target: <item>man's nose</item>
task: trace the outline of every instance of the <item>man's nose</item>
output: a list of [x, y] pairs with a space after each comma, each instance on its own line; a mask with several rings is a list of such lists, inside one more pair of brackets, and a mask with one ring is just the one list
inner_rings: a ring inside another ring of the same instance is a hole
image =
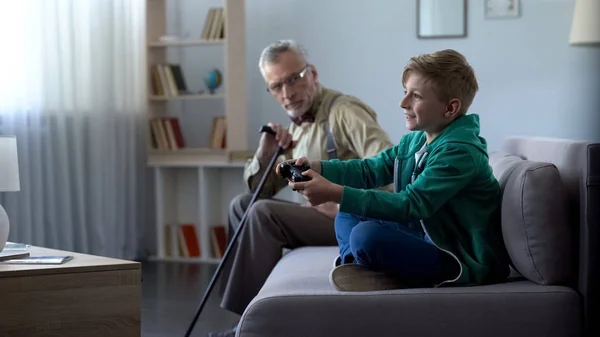
[[291, 99], [293, 97], [294, 93], [294, 91], [286, 84], [285, 83], [282, 87], [282, 94], [283, 98], [287, 99]]

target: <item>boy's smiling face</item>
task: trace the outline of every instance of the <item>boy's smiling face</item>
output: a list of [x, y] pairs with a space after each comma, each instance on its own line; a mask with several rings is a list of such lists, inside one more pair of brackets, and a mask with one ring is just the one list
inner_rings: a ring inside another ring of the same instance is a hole
[[457, 116], [460, 109], [460, 101], [456, 99], [451, 99], [450, 102], [443, 102], [425, 78], [416, 72], [412, 72], [405, 83], [405, 95], [399, 105], [404, 109], [406, 124], [406, 128], [411, 131], [421, 130], [426, 132], [429, 143], [447, 125]]

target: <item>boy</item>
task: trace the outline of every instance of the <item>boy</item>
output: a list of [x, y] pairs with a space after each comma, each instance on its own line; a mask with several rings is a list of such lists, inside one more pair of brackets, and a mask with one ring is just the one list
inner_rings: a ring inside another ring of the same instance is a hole
[[[340, 203], [340, 211], [335, 220], [335, 228], [340, 254], [330, 275], [330, 280], [336, 289], [344, 291], [362, 291], [412, 287], [438, 286], [443, 284], [474, 285], [503, 281], [507, 276], [509, 271], [498, 220], [499, 185], [488, 162], [486, 139], [479, 136], [479, 115], [466, 114], [478, 89], [475, 73], [462, 54], [452, 49], [412, 57], [404, 69], [402, 79], [405, 95], [400, 104], [404, 111], [407, 129], [413, 132], [402, 137], [399, 144], [372, 158], [341, 161], [337, 160], [309, 162], [306, 158], [296, 159], [296, 164], [309, 164], [311, 169], [303, 173], [312, 179], [306, 182], [289, 182], [289, 186], [305, 196], [313, 206], [330, 201]], [[394, 193], [372, 189], [394, 182]]]

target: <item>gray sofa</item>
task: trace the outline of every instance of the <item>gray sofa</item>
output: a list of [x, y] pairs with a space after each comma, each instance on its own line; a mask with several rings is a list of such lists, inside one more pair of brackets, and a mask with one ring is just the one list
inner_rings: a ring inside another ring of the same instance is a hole
[[597, 335], [599, 318], [590, 316], [598, 309], [599, 260], [600, 190], [600, 144], [541, 138], [509, 138], [504, 141], [501, 151], [490, 154], [490, 162], [503, 190], [501, 223], [506, 249], [512, 261], [512, 274], [506, 283], [471, 287], [433, 288], [370, 292], [337, 292], [329, 283], [328, 278], [338, 247], [307, 247], [291, 251], [282, 258], [261, 290], [242, 315], [237, 336], [250, 337], [393, 336], [461, 336], [569, 337]]

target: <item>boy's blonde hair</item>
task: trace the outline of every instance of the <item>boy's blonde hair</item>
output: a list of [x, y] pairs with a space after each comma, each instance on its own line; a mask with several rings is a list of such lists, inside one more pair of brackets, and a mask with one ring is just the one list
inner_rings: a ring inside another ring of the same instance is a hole
[[402, 84], [405, 86], [410, 74], [414, 72], [420, 74], [431, 87], [438, 96], [441, 101], [448, 102], [452, 99], [456, 98], [461, 101], [461, 108], [458, 114], [464, 114], [473, 102], [475, 95], [478, 90], [478, 83], [473, 69], [462, 54], [452, 49], [447, 49], [427, 54], [419, 55], [411, 58], [405, 67], [402, 77]]

